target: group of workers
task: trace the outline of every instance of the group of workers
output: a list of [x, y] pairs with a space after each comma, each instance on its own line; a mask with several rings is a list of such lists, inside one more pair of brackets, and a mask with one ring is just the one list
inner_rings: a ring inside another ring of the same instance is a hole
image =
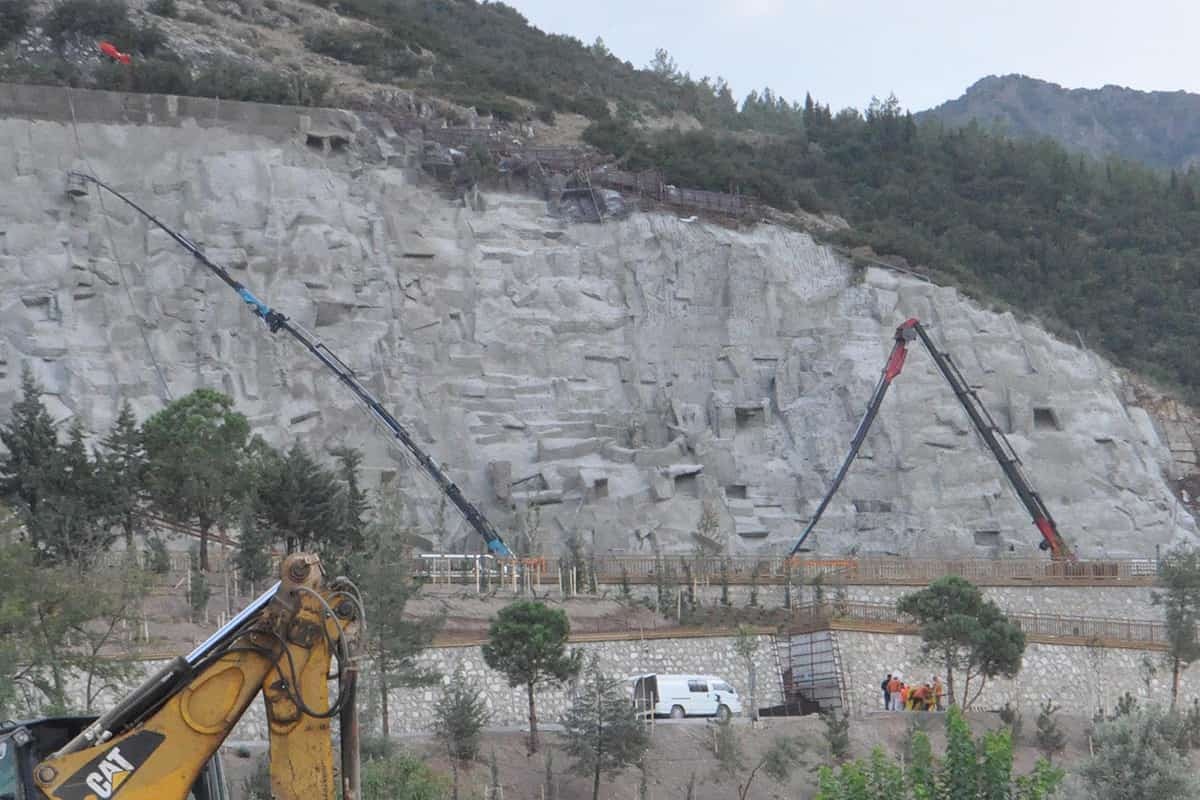
[[888, 674], [880, 685], [883, 695], [884, 709], [892, 711], [943, 711], [944, 687], [939, 676], [932, 676], [928, 683], [910, 685], [905, 683], [900, 674]]

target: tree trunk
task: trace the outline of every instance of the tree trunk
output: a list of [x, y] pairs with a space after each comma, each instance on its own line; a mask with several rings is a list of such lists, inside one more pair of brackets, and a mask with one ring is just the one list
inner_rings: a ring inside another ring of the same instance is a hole
[[381, 722], [382, 736], [387, 739], [390, 733], [388, 690], [386, 675], [386, 671], [381, 663], [381, 674], [380, 678], [381, 684], [381, 710], [382, 718]]
[[598, 759], [594, 770], [593, 791], [592, 800], [598, 800], [599, 794], [601, 771], [600, 763]]
[[213, 521], [204, 516], [199, 517], [200, 527], [200, 539], [199, 550], [200, 570], [203, 572], [209, 572], [208, 549], [208, 543], [209, 531], [213, 523]]
[[536, 753], [538, 749], [537, 724], [535, 706], [534, 685], [531, 681], [527, 686], [530, 731], [529, 738], [529, 754]]
[[758, 710], [756, 698], [756, 668], [752, 657], [747, 659], [748, 665], [748, 676], [750, 708], [750, 719], [755, 723], [758, 719]]
[[1172, 680], [1171, 703], [1170, 707], [1172, 711], [1176, 709], [1182, 670], [1180, 658], [1172, 658]]
[[947, 695], [949, 699], [949, 705], [952, 706], [956, 705], [954, 679], [952, 666], [953, 662], [951, 654], [947, 653], [945, 657], [947, 678]]
[[459, 769], [457, 759], [451, 757], [452, 779], [452, 800], [459, 800]]

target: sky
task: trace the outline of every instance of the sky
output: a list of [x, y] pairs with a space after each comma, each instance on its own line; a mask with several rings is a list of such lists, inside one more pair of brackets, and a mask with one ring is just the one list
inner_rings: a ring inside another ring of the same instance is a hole
[[1097, 88], [1109, 83], [1138, 89], [1200, 92], [1200, 2], [1145, 0], [1137, 3], [1096, 0], [788, 0], [504, 0], [542, 31], [572, 35], [590, 45], [599, 35], [614, 54], [643, 68], [659, 47], [667, 49], [682, 69], [695, 77], [725, 76], [738, 98], [765, 84], [789, 99], [802, 100], [806, 92], [835, 111], [845, 107], [865, 108], [872, 98], [895, 93], [903, 106], [917, 112], [960, 96], [975, 80], [990, 74], [1020, 73], [1074, 88]]

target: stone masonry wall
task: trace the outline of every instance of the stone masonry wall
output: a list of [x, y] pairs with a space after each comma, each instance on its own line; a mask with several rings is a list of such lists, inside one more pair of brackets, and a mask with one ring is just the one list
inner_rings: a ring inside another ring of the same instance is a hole
[[[602, 669], [609, 674], [626, 677], [653, 672], [711, 674], [724, 678], [737, 690], [745, 706], [749, 706], [747, 669], [743, 660], [734, 651], [733, 637], [700, 638], [594, 642], [573, 645], [588, 659], [597, 656]], [[442, 673], [444, 683], [459, 665], [467, 677], [484, 690], [484, 696], [491, 714], [491, 726], [520, 727], [527, 723], [527, 702], [524, 687], [510, 688], [505, 678], [484, 665], [480, 646], [433, 648], [421, 656], [420, 663]], [[434, 705], [440, 696], [440, 686], [423, 689], [394, 690], [390, 695], [392, 731], [399, 735], [426, 732], [431, 730]], [[774, 650], [774, 636], [760, 636], [756, 656], [757, 704], [761, 707], [782, 703], [782, 687]], [[576, 691], [574, 683], [558, 688], [542, 688], [537, 694], [537, 714], [542, 723], [557, 723], [565, 713]]]
[[[586, 661], [595, 656], [606, 673], [623, 678], [648, 672], [710, 674], [725, 678], [739, 693], [745, 706], [749, 707], [749, 681], [745, 661], [735, 654], [733, 637], [706, 637], [645, 640], [621, 640], [580, 643], [571, 646], [583, 653]], [[468, 679], [482, 690], [492, 716], [489, 725], [499, 727], [519, 727], [527, 723], [527, 702], [524, 687], [509, 687], [505, 678], [484, 665], [480, 646], [432, 647], [419, 656], [418, 665], [440, 673], [444, 684], [460, 665]], [[440, 686], [415, 689], [395, 689], [389, 694], [391, 729], [395, 735], [426, 734], [432, 729], [433, 709], [442, 692]], [[762, 635], [756, 655], [757, 703], [762, 707], [782, 703], [782, 686], [775, 655], [773, 636]], [[571, 701], [576, 688], [574, 683], [555, 688], [541, 687], [537, 695], [538, 717], [545, 724], [558, 723]], [[229, 737], [229, 742], [256, 742], [268, 739], [265, 707], [260, 697], [253, 703]], [[104, 710], [164, 663], [160, 661], [146, 662], [142, 673], [118, 692], [106, 691], [96, 705]], [[363, 708], [377, 706], [377, 698], [372, 694], [369, 665], [366, 671], [366, 686], [359, 697]], [[331, 699], [336, 693], [336, 685], [331, 684]], [[83, 696], [82, 686], [73, 694]]]
[[[1015, 680], [990, 680], [975, 705], [977, 709], [999, 709], [1008, 701], [1022, 710], [1028, 720], [1044, 700], [1052, 700], [1070, 713], [1089, 715], [1102, 707], [1111, 712], [1120, 696], [1130, 691], [1140, 702], [1167, 705], [1170, 701], [1171, 672], [1161, 652], [1130, 649], [1112, 649], [1031, 643], [1027, 646], [1022, 670]], [[926, 680], [935, 673], [944, 676], [944, 670], [921, 659], [918, 636], [839, 631], [835, 634], [839, 645], [853, 715], [881, 709], [882, 701], [879, 684], [887, 673], [898, 670], [907, 678]], [[1193, 668], [1183, 674], [1180, 692], [1181, 703], [1190, 704], [1193, 697], [1200, 697], [1200, 669]]]
[[[1139, 620], [1161, 620], [1161, 610], [1154, 608], [1151, 602], [1152, 588], [1135, 586], [1081, 588], [1070, 587], [980, 587], [986, 598], [995, 602], [1003, 611], [1014, 613], [1077, 616]], [[827, 583], [822, 589], [825, 599], [832, 600], [843, 590], [847, 601], [893, 604], [906, 594], [917, 591], [922, 587], [898, 586], [867, 586], [853, 585], [840, 588]], [[765, 608], [777, 608], [783, 605], [785, 587], [778, 585], [759, 585], [757, 589], [757, 604]], [[728, 589], [730, 604], [736, 607], [749, 606], [751, 587], [744, 585], [730, 585]], [[699, 586], [696, 591], [697, 602], [709, 606], [719, 603], [721, 595], [720, 585]], [[815, 601], [813, 586], [792, 586], [791, 596], [793, 605]], [[657, 595], [654, 585], [636, 585], [629, 588], [632, 597], [653, 601]], [[607, 587], [610, 597], [620, 591], [619, 587]]]

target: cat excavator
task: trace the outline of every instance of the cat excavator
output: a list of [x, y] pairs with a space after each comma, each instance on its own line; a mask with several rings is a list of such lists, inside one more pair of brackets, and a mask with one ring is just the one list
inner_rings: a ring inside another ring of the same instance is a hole
[[1022, 462], [974, 390], [967, 382], [948, 353], [938, 348], [918, 319], [910, 318], [897, 327], [894, 337], [894, 344], [863, 417], [854, 435], [847, 455], [805, 529], [791, 551], [792, 556], [806, 551], [804, 544], [816, 527], [827, 507], [845, 478], [879, 412], [883, 400], [894, 379], [900, 375], [907, 357], [909, 343], [919, 338], [964, 409], [972, 424], [998, 463], [1017, 496], [1032, 517], [1033, 523], [1041, 535], [1040, 549], [1048, 551], [1055, 561], [1074, 561], [1075, 557], [1062, 537], [1052, 516], [1022, 470]]
[[[274, 800], [333, 800], [336, 796], [332, 719], [339, 718], [341, 798], [359, 800], [358, 722], [355, 699], [357, 668], [355, 643], [364, 621], [361, 598], [350, 580], [327, 577], [318, 556], [294, 553], [282, 560], [280, 580], [190, 653], [174, 659], [98, 718], [52, 718], [26, 722], [0, 721], [0, 800], [229, 800], [217, 752], [253, 701], [262, 693], [267, 711], [271, 787]], [[337, 699], [329, 700], [329, 672], [336, 656]]]

